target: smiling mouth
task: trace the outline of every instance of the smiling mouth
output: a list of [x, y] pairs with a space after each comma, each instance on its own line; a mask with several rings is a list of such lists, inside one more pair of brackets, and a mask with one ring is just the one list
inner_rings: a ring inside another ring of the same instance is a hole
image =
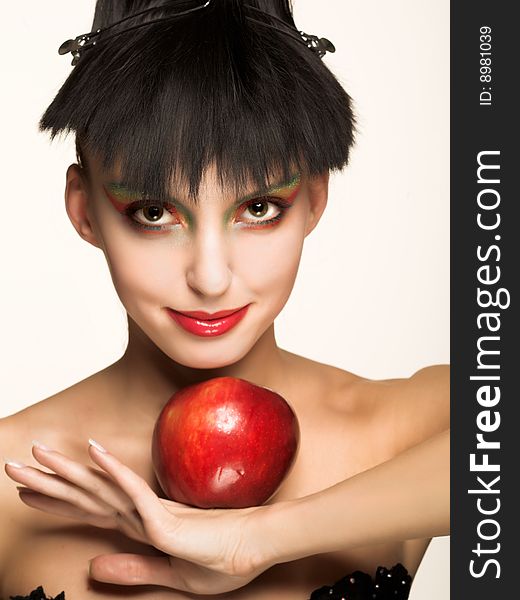
[[220, 311], [213, 313], [208, 313], [204, 311], [189, 311], [181, 312], [167, 307], [167, 311], [170, 317], [187, 332], [200, 337], [212, 337], [224, 334], [238, 324], [244, 317], [250, 305], [249, 304], [240, 308]]

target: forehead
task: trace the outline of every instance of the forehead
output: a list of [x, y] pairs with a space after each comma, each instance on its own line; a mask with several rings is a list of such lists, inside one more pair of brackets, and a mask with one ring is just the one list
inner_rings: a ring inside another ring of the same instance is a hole
[[[215, 163], [211, 163], [203, 170], [196, 200], [190, 199], [188, 191], [189, 187], [188, 183], [181, 178], [171, 178], [168, 194], [172, 197], [186, 204], [197, 205], [199, 199], [226, 200], [237, 197], [242, 198], [260, 193], [271, 193], [287, 187], [293, 187], [302, 181], [302, 175], [295, 166], [291, 171], [289, 177], [284, 177], [281, 169], [273, 169], [266, 178], [266, 185], [260, 190], [250, 176], [241, 187], [234, 182], [222, 181], [220, 177]], [[121, 167], [117, 163], [111, 168], [103, 168], [101, 162], [96, 156], [89, 154], [87, 158], [88, 168], [96, 184], [117, 184], [123, 190], [141, 198], [139, 190], [123, 179]]]

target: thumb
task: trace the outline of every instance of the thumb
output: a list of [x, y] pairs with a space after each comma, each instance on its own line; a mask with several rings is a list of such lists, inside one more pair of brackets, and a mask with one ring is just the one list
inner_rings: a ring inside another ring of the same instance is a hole
[[175, 588], [176, 583], [169, 556], [151, 556], [132, 554], [108, 554], [97, 556], [89, 562], [89, 577], [100, 582], [123, 585], [155, 585]]

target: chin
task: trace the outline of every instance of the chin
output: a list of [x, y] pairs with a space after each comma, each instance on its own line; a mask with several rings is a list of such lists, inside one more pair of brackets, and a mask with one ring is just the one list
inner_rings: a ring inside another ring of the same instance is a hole
[[210, 370], [222, 368], [234, 364], [243, 357], [235, 358], [231, 358], [227, 360], [220, 358], [210, 359], [212, 358], [205, 359], [199, 357], [192, 361], [182, 360], [178, 360], [177, 362], [189, 368], [205, 370]]
[[243, 346], [244, 337], [242, 335], [240, 345], [230, 340], [220, 340], [225, 343], [217, 343], [217, 338], [210, 340], [205, 340], [195, 345], [191, 345], [180, 343], [175, 345], [175, 348], [168, 348], [168, 343], [160, 346], [164, 353], [177, 363], [189, 368], [200, 369], [216, 369], [225, 367], [233, 364], [244, 358], [254, 345]]
[[172, 335], [165, 335], [165, 330], [170, 331], [170, 322], [166, 328], [160, 322], [154, 327], [140, 328], [145, 336], [164, 354], [171, 360], [178, 364], [188, 368], [206, 370], [223, 368], [234, 364], [241, 360], [253, 349], [260, 339], [268, 330], [273, 321], [270, 317], [262, 320], [264, 322], [249, 323], [243, 329], [238, 325], [239, 330], [232, 330], [223, 335], [210, 338], [203, 338], [179, 331]]

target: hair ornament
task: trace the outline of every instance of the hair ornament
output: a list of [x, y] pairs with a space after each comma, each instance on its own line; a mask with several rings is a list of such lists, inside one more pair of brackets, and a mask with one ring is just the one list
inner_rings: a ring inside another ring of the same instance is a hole
[[[127, 21], [154, 11], [172, 9], [171, 3], [149, 8], [128, 16], [103, 28], [80, 35], [73, 39], [68, 39], [59, 46], [58, 53], [64, 55], [70, 52], [73, 57], [71, 64], [73, 66], [77, 65], [83, 52], [88, 49], [96, 46], [98, 36], [102, 35], [103, 42], [129, 31], [166, 20], [173, 20], [193, 12], [207, 8], [214, 0], [207, 0], [202, 4], [190, 9], [168, 15], [119, 30], [107, 35], [107, 31]], [[275, 29], [303, 43], [321, 59], [328, 52], [335, 53], [335, 48], [330, 40], [295, 30], [277, 16], [252, 6], [245, 4], [248, 9], [255, 11], [265, 17], [274, 19], [280, 23], [282, 27], [246, 16], [248, 20], [257, 24]]]
[[[144, 10], [128, 16], [103, 28], [80, 35], [73, 39], [67, 40], [60, 45], [58, 52], [61, 55], [71, 52], [73, 59], [71, 64], [74, 66], [78, 63], [81, 52], [96, 45], [96, 40], [92, 41], [92, 39], [120, 24], [134, 18], [160, 9], [171, 8], [171, 5], [163, 5]], [[165, 17], [138, 24], [116, 32], [107, 36], [103, 35], [103, 41], [132, 30], [164, 20]], [[174, 19], [205, 8], [210, 4], [212, 0], [207, 0], [202, 5], [173, 14]]]
[[327, 51], [331, 53], [335, 53], [335, 47], [331, 41], [326, 38], [319, 38], [316, 35], [308, 34], [303, 31], [298, 31], [299, 36], [294, 35], [294, 30], [287, 25], [287, 23], [275, 15], [270, 13], [268, 14], [256, 7], [246, 5], [251, 10], [255, 11], [278, 21], [285, 29], [281, 29], [272, 24], [256, 20], [250, 17], [245, 17], [249, 20], [258, 24], [273, 28], [287, 34], [301, 42], [305, 43], [306, 46], [321, 58], [325, 55]]
[[335, 47], [329, 39], [325, 38], [319, 38], [315, 35], [307, 34], [303, 31], [299, 31], [302, 38], [308, 47], [313, 51], [321, 58], [328, 52], [333, 53], [335, 52]]

